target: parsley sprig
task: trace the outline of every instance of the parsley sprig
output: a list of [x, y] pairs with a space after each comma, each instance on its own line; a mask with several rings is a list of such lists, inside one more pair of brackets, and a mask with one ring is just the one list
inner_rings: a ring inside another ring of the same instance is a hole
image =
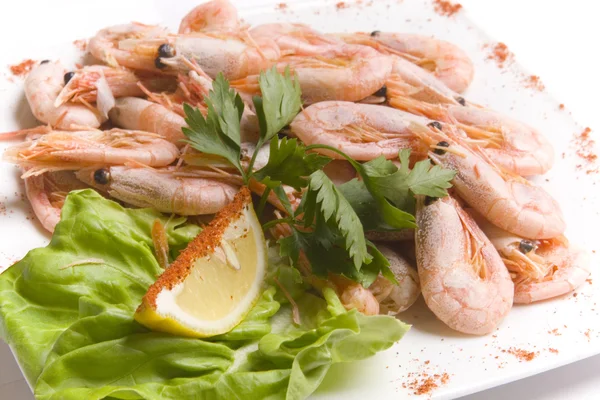
[[[361, 164], [338, 149], [323, 145], [306, 146], [296, 139], [278, 138], [277, 134], [291, 122], [301, 109], [301, 93], [298, 80], [292, 77], [288, 69], [282, 74], [273, 69], [260, 73], [259, 82], [262, 96], [254, 96], [253, 102], [259, 122], [260, 134], [256, 149], [245, 169], [241, 163], [240, 122], [245, 107], [241, 99], [221, 73], [214, 81], [212, 89], [205, 98], [208, 112], [204, 117], [199, 110], [184, 104], [188, 128], [182, 128], [189, 144], [198, 151], [223, 157], [239, 171], [246, 185], [253, 179], [266, 187], [257, 210], [261, 214], [269, 193], [274, 192], [287, 212], [287, 217], [268, 222], [262, 227], [266, 230], [277, 224], [288, 224], [293, 235], [279, 240], [281, 254], [287, 256], [297, 265], [301, 251], [305, 254], [315, 275], [323, 276], [332, 273], [344, 275], [368, 287], [380, 273], [395, 282], [388, 262], [375, 246], [365, 238], [364, 230], [393, 230], [416, 227], [414, 213], [415, 195], [444, 197], [456, 172], [431, 165], [430, 160], [418, 161], [411, 171], [409, 165], [410, 150], [399, 151], [400, 167], [382, 157]], [[350, 162], [360, 177], [337, 187], [321, 169], [333, 159], [317, 153], [317, 149], [325, 149], [338, 154]], [[254, 165], [258, 151], [265, 143], [269, 143], [270, 151], [267, 165], [255, 171]], [[284, 184], [303, 194], [299, 207], [293, 210], [284, 190]]]

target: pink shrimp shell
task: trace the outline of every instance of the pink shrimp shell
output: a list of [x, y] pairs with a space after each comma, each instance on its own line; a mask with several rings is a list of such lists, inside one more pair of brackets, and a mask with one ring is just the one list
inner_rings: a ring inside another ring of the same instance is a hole
[[41, 224], [48, 232], [53, 233], [56, 226], [60, 220], [61, 210], [53, 206], [52, 205], [44, 189], [44, 175], [39, 176], [32, 176], [25, 179], [26, 194], [34, 212], [37, 218]]
[[551, 280], [540, 282], [517, 284], [515, 287], [515, 292], [514, 303], [525, 304], [548, 299], [568, 293], [576, 289], [584, 283], [589, 276], [591, 272], [589, 268], [589, 254], [581, 248], [567, 248], [562, 246], [558, 249], [551, 252], [547, 257], [559, 259], [562, 261], [558, 269], [553, 275]]
[[[465, 333], [481, 335], [491, 333], [511, 309], [514, 295], [513, 283], [498, 253], [472, 220], [452, 198], [446, 198], [424, 207], [420, 201], [417, 213], [417, 223], [419, 227], [416, 236], [417, 263], [422, 293], [427, 304], [437, 317], [453, 329]], [[488, 279], [481, 279], [467, 261], [466, 244], [461, 238], [467, 228], [480, 244], [480, 249], [489, 274]]]

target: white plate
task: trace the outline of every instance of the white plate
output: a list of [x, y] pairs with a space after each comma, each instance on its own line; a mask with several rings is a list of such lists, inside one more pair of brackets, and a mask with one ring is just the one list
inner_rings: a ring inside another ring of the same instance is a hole
[[[425, 380], [424, 374], [439, 386], [429, 393], [433, 399], [449, 399], [525, 377], [600, 353], [600, 327], [596, 305], [600, 298], [597, 285], [585, 284], [576, 297], [572, 295], [530, 306], [516, 306], [494, 335], [483, 337], [468, 337], [449, 330], [430, 313], [421, 301], [400, 317], [414, 326], [404, 339], [391, 349], [363, 362], [334, 367], [315, 397], [359, 399], [368, 396], [394, 398], [413, 393]], [[596, 250], [593, 238], [585, 236], [586, 227], [600, 225], [599, 193], [591, 176], [577, 170], [576, 165], [581, 163], [570, 144], [573, 134], [582, 131], [566, 112], [559, 110], [559, 104], [545, 93], [523, 87], [523, 81], [529, 74], [515, 64], [500, 70], [483, 46], [493, 42], [461, 13], [451, 18], [437, 15], [428, 0], [364, 0], [355, 5], [353, 1], [286, 1], [287, 8], [281, 9], [274, 0], [239, 1], [238, 5], [242, 14], [252, 24], [277, 21], [296, 21], [308, 23], [323, 31], [394, 30], [432, 34], [456, 43], [466, 50], [476, 64], [476, 78], [465, 97], [507, 113], [534, 126], [546, 134], [555, 146], [557, 157], [556, 165], [549, 174], [538, 181], [552, 193], [561, 204], [569, 226], [567, 233], [571, 240], [591, 250]], [[15, 64], [26, 58], [76, 60], [80, 55], [72, 44], [73, 40], [90, 36], [104, 26], [133, 20], [176, 27], [183, 14], [198, 2], [178, 0], [176, 8], [168, 0], [158, 0], [141, 8], [137, 2], [117, 0], [86, 4], [85, 14], [94, 18], [81, 18], [81, 8], [77, 1], [61, 0], [51, 2], [11, 1], [13, 20], [0, 27], [0, 31], [6, 39], [19, 30], [21, 36], [4, 43], [0, 65]], [[30, 209], [24, 201], [16, 168], [4, 163], [0, 170], [0, 266], [6, 267], [24, 255], [29, 249], [47, 244], [48, 238], [37, 224], [32, 222]], [[13, 82], [0, 78], [0, 132], [35, 125], [22, 92], [22, 81], [15, 77]], [[9, 353], [0, 347], [0, 384], [11, 382], [11, 386], [22, 386], [18, 372], [8, 361]], [[532, 361], [523, 361], [506, 351], [512, 348], [537, 353]], [[27, 14], [27, 26], [37, 26], [36, 33], [19, 29]], [[444, 385], [435, 375], [449, 374]], [[592, 266], [598, 265], [598, 257], [592, 253]], [[30, 12], [33, 4], [37, 12]]]

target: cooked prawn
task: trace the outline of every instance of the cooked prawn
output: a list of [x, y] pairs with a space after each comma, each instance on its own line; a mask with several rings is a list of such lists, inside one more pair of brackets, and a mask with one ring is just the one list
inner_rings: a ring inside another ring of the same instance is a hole
[[[183, 106], [184, 102], [199, 109], [204, 116], [208, 111], [205, 100], [212, 88], [213, 80], [194, 62], [187, 62], [190, 68], [189, 73], [178, 75], [178, 89], [173, 93], [154, 93], [143, 87], [144, 91], [150, 100], [159, 104], [173, 111], [183, 117], [185, 117]], [[246, 141], [257, 142], [259, 134], [259, 124], [258, 119], [253, 109], [251, 99], [243, 99], [245, 105], [240, 124], [241, 141]]]
[[184, 215], [196, 215], [213, 214], [219, 211], [231, 201], [240, 187], [215, 179], [196, 177], [191, 174], [187, 175], [174, 167], [158, 168], [141, 168], [117, 166], [99, 168], [83, 169], [76, 173], [77, 178], [95, 188], [107, 193], [111, 196], [126, 203], [140, 207], [150, 207], [162, 212]]
[[51, 233], [53, 232], [55, 227], [60, 219], [62, 207], [67, 194], [72, 190], [82, 189], [88, 187], [76, 179], [71, 171], [61, 171], [59, 172], [50, 172], [37, 176], [30, 176], [24, 179], [26, 194], [36, 217], [44, 228]]
[[79, 104], [68, 103], [56, 106], [55, 102], [64, 86], [64, 76], [68, 71], [60, 62], [45, 62], [34, 67], [27, 77], [24, 84], [25, 94], [33, 114], [39, 121], [49, 124], [54, 128], [66, 130], [88, 128], [96, 128], [100, 126], [104, 119], [96, 109]]
[[547, 240], [541, 240], [538, 248], [536, 254], [546, 262], [552, 265], [552, 268], [547, 276], [543, 280], [531, 282], [518, 282], [515, 286], [515, 303], [530, 303], [551, 298], [557, 296], [568, 293], [576, 289], [585, 283], [590, 274], [588, 254], [583, 249], [572, 246], [563, 235], [556, 238]]
[[379, 251], [386, 257], [390, 264], [390, 268], [398, 283], [397, 285], [385, 278], [380, 274], [368, 289], [375, 297], [379, 303], [380, 310], [380, 314], [395, 315], [408, 309], [417, 299], [421, 292], [420, 287], [418, 272], [404, 256], [400, 253], [396, 247], [389, 247], [385, 245], [377, 244]]
[[190, 70], [189, 60], [195, 61], [210, 76], [214, 78], [220, 71], [229, 79], [238, 79], [248, 75], [257, 74], [271, 65], [280, 58], [279, 47], [269, 38], [253, 40], [246, 29], [236, 32], [196, 32], [189, 34], [173, 35], [161, 27], [136, 23], [126, 25], [119, 25], [103, 29], [91, 40], [88, 48], [92, 55], [113, 67], [122, 66], [139, 71], [146, 71], [171, 75], [186, 73]]
[[199, 5], [190, 11], [182, 20], [179, 27], [179, 34], [187, 34], [195, 32], [210, 31], [237, 31], [241, 29], [241, 24], [238, 15], [237, 10], [229, 0], [214, 0]]
[[[302, 55], [292, 55], [281, 57], [277, 63], [278, 70], [282, 71], [289, 67], [291, 71], [295, 73], [302, 91], [303, 102], [310, 104], [330, 100], [357, 101], [369, 96], [381, 88], [389, 77], [392, 66], [392, 59], [368, 47], [342, 44], [331, 46], [320, 46], [318, 53], [306, 56]], [[258, 75], [254, 75], [230, 82], [233, 87], [245, 93], [259, 94]]]
[[512, 306], [514, 294], [513, 282], [497, 251], [468, 214], [464, 212], [456, 200], [447, 196], [432, 203], [421, 198], [417, 202], [417, 214], [416, 251], [419, 277], [424, 298], [428, 306], [436, 316], [451, 328], [460, 332], [479, 335], [491, 333], [509, 312]]
[[[341, 150], [354, 159], [361, 161], [367, 161], [382, 156], [388, 159], [398, 158], [399, 149], [410, 148], [415, 156], [426, 154], [427, 149], [411, 130], [411, 123], [416, 122], [424, 125], [428, 123], [427, 119], [390, 108], [374, 105], [335, 101], [329, 101], [311, 105], [298, 114], [290, 125], [293, 134], [302, 140], [306, 145], [317, 144], [327, 145]], [[341, 159], [340, 155], [331, 151], [319, 149], [321, 153], [337, 159]]]
[[140, 130], [154, 133], [168, 141], [179, 146], [183, 146], [185, 137], [180, 128], [187, 125], [181, 116], [159, 104], [154, 103], [140, 98], [130, 97], [123, 97], [125, 98], [116, 99], [115, 106], [109, 113], [109, 117], [112, 122], [118, 126], [127, 129]]
[[387, 96], [391, 106], [438, 121], [452, 124], [464, 131], [470, 139], [467, 144], [482, 147], [491, 160], [498, 166], [512, 173], [524, 176], [543, 174], [552, 167], [554, 155], [553, 148], [546, 138], [533, 128], [500, 113], [469, 103], [434, 78], [417, 70], [408, 62], [396, 57], [392, 74], [387, 83]]
[[373, 293], [358, 283], [353, 283], [346, 286], [339, 295], [340, 300], [343, 306], [348, 310], [356, 309], [360, 312], [366, 315], [376, 315], [380, 313], [380, 305], [377, 300], [377, 299]]
[[210, 76], [214, 78], [220, 71], [229, 79], [236, 79], [259, 72], [267, 68], [280, 57], [279, 47], [271, 39], [253, 40], [245, 29], [239, 32], [199, 32], [183, 35], [171, 35], [164, 28], [136, 23], [126, 25], [118, 25], [101, 30], [90, 42], [88, 49], [97, 58], [112, 67], [121, 66], [137, 70], [174, 75], [189, 72], [189, 60], [194, 60]]
[[137, 70], [153, 72], [157, 73], [162, 72], [172, 72], [172, 71], [157, 67], [156, 61], [159, 54], [159, 47], [164, 44], [167, 44], [174, 39], [165, 28], [153, 25], [147, 25], [139, 23], [126, 24], [108, 27], [99, 31], [94, 37], [90, 39], [88, 46], [88, 51], [95, 57], [111, 67], [116, 67], [121, 66]]
[[249, 75], [257, 74], [273, 65], [281, 56], [279, 48], [273, 40], [269, 39], [253, 40], [246, 31], [238, 33], [198, 33], [187, 35], [179, 35], [173, 41], [173, 45], [176, 55], [172, 57], [161, 57], [157, 60], [167, 66], [166, 70], [171, 70], [179, 72], [188, 72], [189, 64], [186, 60], [196, 62], [202, 70], [214, 79], [220, 72], [229, 80], [241, 79]]
[[321, 33], [304, 24], [292, 23], [272, 23], [268, 24], [264, 24], [253, 27], [250, 31], [251, 37], [255, 39], [264, 39], [268, 38], [274, 40], [281, 50], [283, 55], [314, 55], [320, 53], [322, 46], [338, 45], [343, 43], [341, 40]]
[[349, 43], [371, 46], [384, 54], [392, 54], [402, 57], [424, 69], [432, 73], [448, 87], [456, 92], [463, 92], [470, 84], [474, 76], [474, 67], [472, 62], [465, 52], [455, 45], [446, 41], [419, 34], [391, 33], [376, 31], [369, 33], [338, 34], [337, 37]]
[[513, 279], [515, 286], [515, 303], [530, 303], [547, 299], [568, 293], [585, 283], [591, 272], [589, 268], [589, 259], [584, 251], [570, 244], [568, 240], [562, 235], [555, 238], [536, 241], [524, 239], [495, 226], [487, 221], [478, 213], [473, 210], [467, 210], [500, 254]]
[[[110, 120], [118, 126], [126, 129], [141, 130], [158, 134], [166, 140], [181, 147], [186, 144], [182, 141], [187, 139], [180, 128], [187, 126], [183, 116], [172, 110], [177, 110], [173, 103], [167, 103], [163, 105], [139, 98], [131, 97], [116, 99], [115, 105], [109, 113]], [[255, 115], [248, 110], [244, 112], [240, 123], [241, 141], [255, 141], [257, 137], [258, 127], [258, 122]], [[170, 104], [171, 109], [167, 108]]]
[[478, 154], [457, 142], [458, 138], [451, 139], [436, 128], [419, 126], [415, 124], [412, 129], [435, 151], [429, 151], [429, 157], [437, 164], [447, 168], [456, 170], [457, 174], [452, 182], [454, 188], [463, 200], [479, 212], [488, 220], [497, 226], [528, 239], [548, 239], [561, 235], [566, 228], [560, 206], [545, 190], [520, 176], [499, 170], [487, 161], [484, 154]]
[[92, 103], [96, 102], [98, 92], [97, 83], [102, 78], [106, 79], [107, 84], [112, 93], [115, 98], [133, 96], [142, 96], [145, 94], [139, 84], [151, 91], [170, 91], [175, 89], [175, 79], [167, 77], [138, 74], [123, 68], [115, 68], [99, 65], [90, 65], [71, 72], [74, 74], [63, 88], [56, 99], [55, 105], [59, 106], [68, 101], [86, 103]]
[[348, 161], [344, 160], [333, 160], [326, 165], [323, 169], [323, 171], [332, 181], [336, 185], [340, 185], [349, 181], [357, 177], [357, 173], [355, 169]]
[[162, 139], [158, 135], [146, 132], [116, 129], [105, 131], [80, 131], [74, 132], [54, 131], [30, 142], [21, 143], [7, 149], [4, 154], [5, 160], [15, 163], [27, 169], [23, 177], [42, 174], [49, 171], [78, 170], [87, 166], [102, 165], [123, 165], [129, 163], [143, 164], [149, 166], [165, 166], [170, 164], [178, 158], [179, 152], [176, 146]]

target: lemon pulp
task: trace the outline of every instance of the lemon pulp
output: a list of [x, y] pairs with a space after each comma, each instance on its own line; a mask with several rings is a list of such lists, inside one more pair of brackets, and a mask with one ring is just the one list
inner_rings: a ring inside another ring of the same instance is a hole
[[135, 315], [136, 320], [150, 329], [191, 337], [209, 337], [227, 332], [237, 325], [248, 313], [260, 295], [267, 264], [267, 250], [262, 228], [253, 208], [250, 192], [244, 187], [229, 205], [219, 212], [211, 223], [194, 239], [175, 261], [158, 279], [149, 289]]
[[224, 262], [222, 258], [212, 255], [197, 260], [188, 278], [184, 281], [182, 289], [176, 299], [182, 310], [197, 318], [211, 321], [218, 320], [232, 311], [238, 303], [249, 291], [255, 277], [258, 263], [255, 247], [255, 235], [253, 231], [249, 231], [246, 235], [230, 242], [236, 254], [243, 255], [238, 257], [240, 268], [238, 269]]

